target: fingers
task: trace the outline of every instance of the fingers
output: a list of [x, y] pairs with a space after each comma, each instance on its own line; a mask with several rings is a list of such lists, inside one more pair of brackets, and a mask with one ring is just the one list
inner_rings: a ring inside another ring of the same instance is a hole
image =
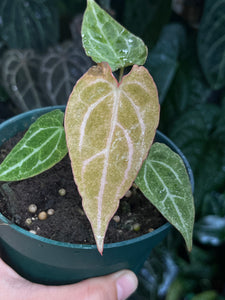
[[32, 283], [24, 279], [8, 266], [0, 259], [0, 300], [15, 300], [13, 299], [22, 300], [37, 300], [41, 299], [56, 300], [106, 300], [125, 300], [136, 290], [138, 283], [137, 278], [134, 273], [128, 270], [124, 270], [110, 275], [86, 280], [79, 283], [61, 286], [48, 286]]
[[[72, 285], [60, 287], [48, 287], [49, 296], [56, 293], [56, 296], [54, 296], [54, 300], [71, 300], [75, 299], [86, 300], [124, 300], [128, 297], [136, 290], [138, 283], [137, 278], [134, 273], [128, 270], [124, 270], [107, 276], [85, 280], [85, 281]], [[49, 300], [52, 298], [48, 297]]]

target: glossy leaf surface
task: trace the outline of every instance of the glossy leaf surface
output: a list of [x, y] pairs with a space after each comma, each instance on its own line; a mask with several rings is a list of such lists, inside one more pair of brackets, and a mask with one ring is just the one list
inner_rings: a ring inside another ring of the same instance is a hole
[[92, 58], [96, 63], [107, 62], [113, 71], [114, 71], [120, 68], [136, 64], [141, 66], [145, 63], [147, 56], [147, 48], [141, 39], [132, 34], [117, 22], [96, 4], [94, 0], [88, 0], [88, 4], [83, 18], [82, 31], [82, 41], [87, 55], [92, 57]]
[[52, 167], [66, 155], [67, 151], [63, 122], [64, 114], [59, 110], [55, 110], [42, 116], [35, 121], [30, 127], [24, 136], [12, 150], [5, 159], [0, 166], [0, 181], [16, 181], [32, 177]]
[[145, 161], [135, 181], [142, 192], [150, 201], [171, 224], [180, 231], [184, 238], [188, 249], [191, 250], [192, 246], [192, 237], [194, 218], [194, 208], [192, 192], [190, 182], [185, 167], [181, 158], [168, 147], [166, 145], [158, 143], [154, 143], [151, 148], [148, 157]]
[[114, 77], [108, 64], [104, 63], [91, 68], [77, 83], [70, 97], [67, 107], [65, 119], [66, 138], [76, 184], [83, 199], [83, 207], [91, 224], [99, 251], [102, 253], [105, 233], [109, 222], [119, 205], [119, 201], [130, 187], [136, 176], [154, 138], [159, 118], [159, 107], [157, 91], [152, 78], [144, 67], [134, 66], [129, 74], [125, 76], [120, 84]]

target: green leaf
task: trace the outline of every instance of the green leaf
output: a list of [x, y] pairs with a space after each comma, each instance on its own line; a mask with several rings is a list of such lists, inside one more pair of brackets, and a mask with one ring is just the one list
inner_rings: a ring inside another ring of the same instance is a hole
[[159, 93], [159, 98], [161, 104], [165, 97], [174, 77], [176, 72], [179, 65], [178, 58], [186, 39], [186, 33], [183, 26], [179, 24], [171, 24], [164, 27], [161, 33], [158, 41], [153, 50], [149, 53], [148, 58], [146, 62], [146, 66], [151, 73], [156, 83]]
[[[163, 123], [167, 131], [169, 127], [183, 112], [185, 112], [191, 107], [201, 104], [206, 103], [212, 91], [208, 84], [206, 80], [199, 64], [196, 58], [196, 54], [195, 50], [196, 45], [194, 41], [186, 39], [186, 42], [181, 40], [180, 45], [184, 44], [184, 47], [179, 47], [185, 49], [180, 54], [178, 58], [177, 65], [176, 73], [171, 84], [168, 89], [162, 108], [161, 115], [161, 124]], [[161, 79], [161, 84], [157, 87], [166, 87], [166, 80], [164, 84], [162, 83], [163, 75], [158, 74], [160, 75], [156, 77], [156, 85], [157, 83], [157, 78]], [[161, 66], [161, 73], [163, 73], [163, 70]], [[153, 71], [153, 78], [154, 76], [154, 69]]]
[[194, 219], [194, 205], [190, 181], [183, 162], [181, 158], [168, 147], [166, 145], [158, 143], [154, 143], [151, 148], [148, 157], [144, 163], [135, 181], [138, 186], [143, 193], [149, 200], [160, 212], [184, 237], [188, 250], [191, 250], [192, 246], [192, 238]]
[[64, 114], [59, 110], [55, 110], [46, 114], [37, 119], [30, 127], [24, 136], [11, 151], [0, 166], [0, 181], [13, 181], [22, 180], [36, 175], [50, 168], [60, 161], [65, 156], [67, 152], [63, 122]]
[[222, 217], [224, 217], [225, 215], [225, 193], [223, 194], [221, 194], [213, 192], [214, 193], [209, 193], [205, 195], [201, 205], [200, 217], [203, 217], [207, 215], [216, 215]]
[[105, 233], [109, 222], [119, 206], [119, 201], [131, 186], [137, 174], [154, 138], [159, 119], [159, 107], [157, 90], [152, 78], [144, 67], [134, 66], [128, 75], [124, 76], [120, 84], [114, 77], [108, 63], [103, 63], [91, 68], [76, 84], [68, 102], [65, 117], [66, 138], [75, 180], [82, 198], [84, 210], [92, 226], [99, 252], [102, 253]]
[[[218, 118], [219, 110], [217, 106], [212, 104], [202, 104], [190, 109], [186, 111], [178, 117], [172, 125], [169, 131], [169, 136], [182, 151], [188, 159], [194, 173], [199, 169], [198, 163], [200, 159], [204, 156], [205, 146], [208, 140], [210, 132], [214, 126], [216, 118]], [[198, 188], [196, 185], [196, 189]]]
[[17, 108], [21, 111], [25, 111], [46, 105], [45, 99], [38, 84], [38, 77], [39, 67], [41, 63], [41, 57], [32, 50], [23, 50], [13, 49], [5, 52], [2, 59], [1, 67], [2, 82], [4, 87], [10, 96], [14, 103]]
[[128, 31], [97, 5], [94, 0], [88, 0], [88, 4], [83, 18], [82, 29], [82, 41], [87, 55], [92, 57], [92, 58], [96, 63], [107, 62], [113, 71], [128, 66], [136, 64], [141, 66], [145, 63], [147, 56], [147, 49], [142, 40]]
[[225, 19], [224, 15], [225, 7], [225, 0], [206, 0], [205, 3], [204, 10], [202, 18], [200, 25], [198, 37], [198, 49], [199, 59], [201, 63], [204, 73], [209, 83], [213, 89], [219, 89], [225, 85], [225, 30], [224, 32], [225, 24]]
[[43, 92], [47, 94], [48, 101], [50, 101], [50, 105], [57, 105], [66, 104], [66, 103], [75, 83], [87, 70], [91, 65], [91, 60], [86, 56], [80, 43], [67, 41], [59, 46], [50, 49], [43, 58], [41, 62], [40, 71], [40, 80], [42, 83], [42, 88]]
[[172, 10], [171, 9], [171, 0], [141, 0], [141, 6], [140, 4], [140, 0], [125, 0], [124, 18], [124, 22], [126, 27], [133, 33], [141, 36], [148, 46], [152, 46], [156, 42], [161, 31], [164, 25], [167, 24], [170, 18]]
[[213, 290], [208, 290], [194, 296], [191, 300], [219, 300], [218, 296], [219, 298], [219, 296], [217, 292]]
[[57, 6], [55, 5], [55, 1], [51, 0], [36, 0], [32, 1], [20, 0], [0, 0], [0, 34], [10, 49], [11, 48], [25, 49], [31, 48], [43, 51], [48, 47], [55, 44], [57, 42], [59, 33], [58, 26]]

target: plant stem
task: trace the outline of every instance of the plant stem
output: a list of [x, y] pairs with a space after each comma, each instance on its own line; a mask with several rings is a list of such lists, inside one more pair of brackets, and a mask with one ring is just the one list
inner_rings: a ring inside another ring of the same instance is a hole
[[120, 70], [119, 78], [119, 82], [121, 82], [124, 72], [124, 68], [123, 66]]

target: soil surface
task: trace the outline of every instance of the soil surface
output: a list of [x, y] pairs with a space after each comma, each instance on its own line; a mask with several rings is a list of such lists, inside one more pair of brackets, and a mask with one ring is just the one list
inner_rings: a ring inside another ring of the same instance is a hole
[[[0, 186], [0, 212], [13, 222], [23, 228], [29, 231], [31, 230], [38, 235], [62, 242], [89, 244], [95, 244], [94, 238], [90, 224], [82, 208], [82, 201], [74, 182], [68, 154], [62, 161], [49, 170], [37, 176], [23, 181], [13, 182], [3, 182]], [[136, 237], [154, 230], [166, 222], [165, 220], [157, 210], [141, 193], [134, 185], [125, 197], [121, 199], [119, 208], [115, 215], [116, 216], [109, 224], [105, 239], [105, 243], [110, 243], [122, 241]], [[23, 135], [19, 135], [5, 143], [0, 149], [0, 163], [10, 150]], [[54, 209], [54, 215], [48, 215], [45, 220], [39, 220], [38, 215], [42, 211], [46, 212], [50, 209]], [[37, 211], [34, 213], [29, 212], [28, 208], [31, 203], [37, 205]], [[60, 190], [65, 189], [65, 195], [60, 195]]]

